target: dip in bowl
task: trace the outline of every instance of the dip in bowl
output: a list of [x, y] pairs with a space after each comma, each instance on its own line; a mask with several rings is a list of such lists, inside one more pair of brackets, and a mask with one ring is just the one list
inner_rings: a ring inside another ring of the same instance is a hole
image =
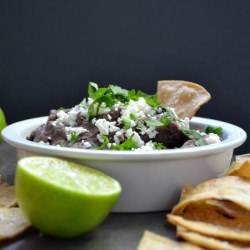
[[[235, 148], [239, 147], [246, 139], [246, 132], [237, 126], [225, 122], [199, 117], [193, 117], [189, 119], [180, 119], [171, 108], [158, 107], [155, 97], [150, 97], [140, 92], [139, 97], [133, 92], [127, 92], [115, 87], [108, 89], [98, 89], [98, 85], [90, 84], [89, 89], [91, 100], [82, 102], [81, 113], [84, 117], [80, 124], [86, 124], [84, 119], [87, 119], [89, 126], [94, 127], [93, 131], [83, 126], [79, 127], [78, 120], [79, 116], [78, 107], [65, 111], [55, 110], [48, 116], [30, 119], [11, 124], [3, 130], [2, 134], [5, 141], [17, 149], [18, 159], [33, 155], [39, 155], [59, 157], [95, 168], [111, 176], [121, 183], [123, 191], [112, 212], [143, 212], [164, 211], [172, 208], [179, 198], [181, 188], [185, 184], [195, 185], [205, 180], [223, 175], [228, 168]], [[109, 105], [111, 100], [109, 92], [115, 92], [121, 102], [126, 102], [130, 110], [137, 110], [131, 114], [127, 110], [120, 112], [120, 106], [115, 108], [124, 116], [115, 124]], [[146, 117], [139, 112], [146, 109], [148, 113]], [[219, 128], [223, 129], [216, 135], [215, 131]], [[152, 107], [156, 109], [156, 113], [151, 110]], [[209, 132], [203, 129], [209, 127]], [[85, 110], [87, 103], [89, 110]], [[141, 108], [138, 112], [138, 104]], [[92, 134], [96, 134], [94, 140]]]
[[27, 140], [26, 137], [36, 128], [46, 121], [47, 117], [42, 117], [21, 121], [10, 125], [3, 130], [2, 134], [5, 141], [17, 149], [18, 159], [26, 156], [39, 155], [53, 156], [67, 159], [71, 161], [75, 161], [102, 171], [119, 181], [122, 185], [123, 191], [116, 205], [113, 210], [115, 212], [143, 212], [162, 211], [170, 209], [178, 201], [180, 193], [181, 187], [185, 184], [195, 185], [205, 180], [223, 175], [228, 168], [235, 148], [239, 147], [246, 139], [246, 133], [239, 127], [231, 124], [215, 120], [198, 117], [193, 117], [191, 121], [191, 126], [199, 128], [209, 125], [223, 128], [222, 139], [220, 143], [198, 147], [174, 149], [145, 151], [124, 151], [102, 150], [94, 150], [60, 147], [37, 143]]

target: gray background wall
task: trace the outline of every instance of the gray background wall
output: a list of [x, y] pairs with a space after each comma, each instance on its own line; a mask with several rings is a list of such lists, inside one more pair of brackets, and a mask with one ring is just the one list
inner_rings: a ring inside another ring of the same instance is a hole
[[[120, 85], [125, 88], [131, 88], [140, 89], [149, 93], [155, 93], [157, 80], [164, 79], [181, 79], [196, 82], [204, 86], [212, 95], [212, 100], [200, 110], [197, 115], [227, 121], [240, 126], [250, 132], [249, 102], [250, 96], [249, 89], [250, 69], [250, 1], [246, 0], [139, 0], [115, 0], [99, 1], [95, 0], [87, 1], [82, 0], [68, 1], [64, 0], [24, 1], [1, 1], [0, 17], [0, 105], [5, 111], [8, 123], [39, 116], [47, 115], [50, 109], [62, 106], [70, 107], [79, 102], [86, 96], [88, 82], [93, 81], [104, 86], [111, 83]], [[237, 151], [241, 153], [250, 152], [250, 142], [248, 141]]]

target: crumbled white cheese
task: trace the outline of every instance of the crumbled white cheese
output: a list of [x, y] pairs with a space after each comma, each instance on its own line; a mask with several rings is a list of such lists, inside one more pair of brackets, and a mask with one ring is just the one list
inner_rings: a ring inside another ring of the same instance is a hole
[[39, 141], [40, 144], [50, 145], [50, 143], [49, 142]]
[[65, 127], [66, 136], [68, 141], [71, 141], [72, 137], [72, 133], [76, 134], [74, 135], [77, 136], [82, 133], [88, 132], [88, 130], [82, 127]]
[[155, 149], [154, 146], [153, 142], [151, 141], [147, 142], [144, 146], [143, 144], [140, 148], [134, 149], [137, 151], [151, 151]]
[[125, 131], [126, 130], [123, 129], [119, 130], [116, 132], [114, 136], [114, 140], [117, 145], [119, 145], [121, 141], [124, 141], [124, 135]]
[[58, 117], [56, 121], [57, 125], [58, 123], [61, 124], [66, 124], [70, 126], [74, 126], [75, 124], [78, 113], [78, 111], [73, 108], [74, 109], [72, 109], [67, 113], [63, 110], [61, 110], [57, 112], [57, 117]]
[[158, 131], [155, 130], [155, 127], [150, 126], [150, 127], [145, 130], [145, 133], [147, 133], [150, 139], [155, 138], [155, 137], [158, 132]]
[[99, 130], [101, 134], [106, 135], [108, 135], [111, 131], [111, 133], [120, 130], [120, 128], [114, 125], [116, 124], [115, 120], [114, 122], [110, 122], [105, 119], [97, 119], [94, 124]]
[[108, 120], [112, 120], [112, 118], [110, 114], [107, 115]]
[[97, 138], [102, 144], [104, 141], [103, 137], [102, 139], [102, 134], [97, 134]]
[[83, 148], [87, 149], [91, 148], [92, 145], [87, 141], [82, 140], [82, 142]]
[[131, 114], [138, 118], [146, 117], [144, 116], [146, 115], [150, 115], [150, 116], [154, 115], [155, 111], [152, 107], [147, 104], [144, 98], [140, 97], [137, 101], [130, 100], [127, 106], [126, 106], [122, 112], [122, 117], [130, 117]]
[[212, 133], [209, 133], [207, 137], [205, 137], [205, 139], [208, 145], [209, 144], [215, 144], [221, 142], [221, 141], [220, 137], [216, 134]]
[[93, 99], [89, 97], [87, 99], [87, 105], [89, 106], [93, 103]]
[[130, 123], [130, 127], [134, 127], [138, 124], [133, 120], [131, 120]]
[[65, 132], [68, 133], [74, 132], [77, 136], [82, 133], [88, 132], [88, 130], [82, 127], [65, 127]]
[[132, 139], [135, 143], [137, 148], [138, 147], [139, 148], [144, 145], [144, 142], [141, 138], [139, 134], [135, 131], [134, 132], [131, 128], [127, 130], [126, 130], [125, 134], [126, 134], [127, 139], [128, 138], [133, 135]]
[[100, 107], [99, 104], [94, 104], [93, 107], [93, 112], [96, 113], [97, 113], [97, 109], [98, 110], [98, 114], [100, 115], [104, 114], [108, 114], [111, 110], [108, 106], [107, 108], [105, 103], [101, 103]]

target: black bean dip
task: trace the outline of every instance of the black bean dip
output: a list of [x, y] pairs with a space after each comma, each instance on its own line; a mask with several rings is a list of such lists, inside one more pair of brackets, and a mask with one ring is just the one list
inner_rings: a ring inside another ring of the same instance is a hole
[[83, 99], [83, 101], [72, 108], [66, 109], [51, 110], [46, 123], [41, 125], [28, 136], [27, 139], [38, 143], [43, 143], [56, 146], [89, 149], [130, 150], [158, 150], [200, 146], [220, 142], [219, 133], [215, 133], [213, 129], [209, 128], [209, 134], [205, 129], [202, 131], [192, 130], [189, 126], [189, 119], [180, 119], [171, 107], [163, 107], [158, 103], [156, 95], [148, 95], [140, 91], [131, 90], [129, 91], [114, 85], [110, 85], [106, 88], [100, 88], [94, 83], [90, 83], [88, 87], [88, 97]]

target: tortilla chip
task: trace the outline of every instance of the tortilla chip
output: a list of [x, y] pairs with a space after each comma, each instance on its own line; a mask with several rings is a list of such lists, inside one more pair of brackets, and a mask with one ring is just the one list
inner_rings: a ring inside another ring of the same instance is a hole
[[193, 117], [200, 107], [202, 105], [206, 103], [211, 99], [211, 95], [207, 91], [205, 88], [198, 84], [192, 82], [177, 80], [161, 80], [163, 81], [158, 81], [157, 86], [157, 93], [159, 102], [166, 107], [170, 107], [174, 109], [176, 114], [183, 119], [187, 117], [190, 119]]
[[233, 218], [240, 217], [244, 216], [248, 218], [250, 215], [250, 211], [230, 201], [224, 200], [207, 200], [204, 202], [209, 205], [214, 207], [214, 210], [219, 211], [217, 212], [221, 213], [226, 216], [229, 217]]
[[19, 207], [11, 208], [2, 207], [1, 209], [0, 207], [0, 240], [5, 240], [13, 238], [19, 235], [29, 228], [31, 225], [27, 220], [23, 214], [23, 213]]
[[0, 207], [13, 207], [17, 206], [17, 200], [15, 195], [14, 186], [4, 185], [0, 185]]
[[225, 176], [209, 180], [192, 187], [188, 185], [183, 186], [182, 192], [179, 202], [172, 210], [171, 214], [167, 215], [167, 220], [177, 227], [177, 237], [183, 240], [207, 249], [223, 249], [232, 250], [241, 249], [250, 250], [250, 162], [250, 154], [236, 156]]
[[214, 199], [221, 200], [227, 200], [233, 202], [246, 209], [246, 210], [250, 210], [250, 179], [242, 177], [236, 176], [226, 176], [218, 178], [212, 179], [201, 183], [189, 190], [178, 204], [172, 209], [172, 213], [178, 215], [182, 214], [184, 209], [190, 204], [199, 201], [210, 200]]
[[233, 241], [233, 240], [241, 242], [245, 242], [250, 244], [250, 231], [248, 230], [238, 230], [238, 228], [231, 228], [226, 226], [222, 226], [218, 224], [220, 223], [214, 224], [200, 221], [190, 220], [178, 215], [174, 215], [168, 214], [167, 217], [168, 221], [174, 225], [183, 227], [184, 228], [188, 231], [189, 231], [216, 238], [225, 240], [229, 240]]
[[250, 178], [250, 159], [245, 158], [247, 159], [241, 158], [243, 159], [237, 160], [232, 162], [226, 174], [227, 175], [233, 175], [240, 176], [248, 178]]
[[200, 234], [188, 231], [180, 227], [178, 227], [177, 232], [178, 237], [191, 243], [198, 246], [203, 247], [207, 249], [216, 250], [214, 249], [221, 250], [240, 250], [238, 249], [250, 250], [250, 247], [243, 244], [239, 244], [238, 242], [233, 242], [227, 241], [205, 236]]
[[182, 189], [179, 202], [183, 201], [184, 200], [188, 197], [190, 193], [193, 188], [191, 185], [187, 185], [187, 184], [183, 186]]
[[249, 231], [250, 233], [250, 212], [246, 210], [240, 208], [241, 213], [232, 213], [233, 211], [229, 209], [224, 209], [223, 205], [219, 206], [217, 204], [213, 204], [206, 202], [196, 202], [198, 203], [189, 204], [191, 205], [187, 206], [182, 215], [182, 217], [189, 220], [205, 222], [210, 223], [216, 225], [222, 226], [236, 230], [241, 231]]
[[236, 161], [246, 160], [250, 160], [250, 153], [245, 154], [237, 155], [236, 154], [235, 160], [236, 158]]
[[200, 250], [203, 249], [199, 247], [185, 242], [180, 242], [174, 241], [170, 239], [159, 235], [149, 231], [145, 231], [142, 238], [141, 239], [137, 248], [137, 250], [174, 250], [172, 249], [179, 250]]

